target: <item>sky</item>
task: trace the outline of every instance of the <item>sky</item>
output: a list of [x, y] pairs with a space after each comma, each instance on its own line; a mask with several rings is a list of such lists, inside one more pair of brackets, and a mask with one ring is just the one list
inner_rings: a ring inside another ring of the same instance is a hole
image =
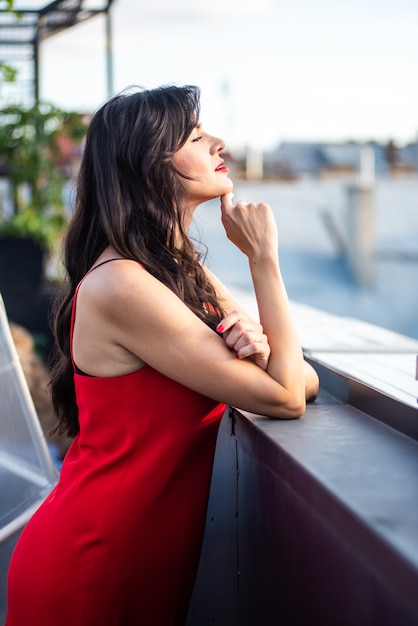
[[[163, 84], [198, 84], [202, 90], [202, 121], [206, 130], [224, 138], [230, 149], [246, 146], [271, 150], [283, 141], [395, 140], [398, 146], [418, 139], [418, 0], [351, 0], [347, 3], [330, 0], [114, 0], [112, 7], [113, 93], [133, 84], [149, 88]], [[105, 40], [105, 19], [100, 16], [42, 43], [40, 55], [41, 67], [41, 98], [67, 108], [93, 112], [107, 98]], [[18, 0], [18, 6], [30, 6], [31, 0]]]

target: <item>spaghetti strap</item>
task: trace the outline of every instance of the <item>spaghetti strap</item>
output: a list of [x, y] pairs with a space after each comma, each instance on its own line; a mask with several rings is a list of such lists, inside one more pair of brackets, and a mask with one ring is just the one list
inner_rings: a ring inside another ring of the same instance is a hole
[[80, 283], [84, 280], [84, 278], [88, 275], [93, 271], [99, 267], [110, 262], [117, 260], [133, 260], [123, 257], [113, 257], [115, 258], [108, 259], [101, 262], [91, 268], [86, 274]]
[[80, 286], [86, 277], [92, 272], [96, 269], [103, 265], [113, 261], [120, 260], [134, 260], [123, 257], [116, 257], [114, 258], [108, 259], [101, 262], [91, 268], [80, 281], [77, 286], [74, 294], [73, 301], [71, 318], [70, 333], [70, 352], [71, 360], [74, 372], [76, 372], [76, 367], [73, 356], [73, 333], [75, 321], [76, 307], [77, 298]]

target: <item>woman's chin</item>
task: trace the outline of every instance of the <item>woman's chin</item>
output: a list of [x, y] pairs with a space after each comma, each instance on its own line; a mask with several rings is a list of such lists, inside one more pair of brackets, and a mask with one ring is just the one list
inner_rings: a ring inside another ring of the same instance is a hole
[[227, 194], [231, 193], [233, 190], [233, 183], [231, 179], [226, 179], [223, 184], [218, 186], [214, 187], [212, 191], [208, 191], [207, 195], [201, 195], [199, 199], [199, 204], [208, 201], [213, 200]]
[[222, 192], [218, 195], [225, 195], [232, 192], [233, 190], [234, 185], [232, 180], [228, 178], [225, 180], [225, 184], [222, 186], [223, 188]]

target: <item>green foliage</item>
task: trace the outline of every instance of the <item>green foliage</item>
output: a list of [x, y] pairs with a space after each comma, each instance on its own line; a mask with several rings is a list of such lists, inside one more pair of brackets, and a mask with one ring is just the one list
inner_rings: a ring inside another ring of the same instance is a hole
[[0, 74], [1, 80], [5, 81], [6, 82], [14, 82], [16, 78], [17, 73], [16, 69], [10, 66], [3, 63], [0, 63]]
[[[0, 85], [2, 80], [6, 82], [14, 82], [16, 78], [17, 73], [16, 69], [0, 61]], [[14, 0], [0, 0], [0, 11], [10, 12], [13, 10]]]
[[11, 11], [13, 8], [14, 0], [1, 0], [0, 3], [0, 10], [5, 11]]
[[3, 219], [0, 223], [0, 235], [9, 235], [29, 237], [45, 247], [51, 247], [62, 232], [66, 224], [63, 190], [67, 176], [60, 166], [63, 138], [75, 143], [80, 142], [86, 131], [86, 123], [82, 114], [63, 111], [49, 104], [42, 103], [26, 109], [13, 105], [0, 111], [0, 158], [7, 170], [7, 174], [11, 184], [15, 211], [11, 219]]

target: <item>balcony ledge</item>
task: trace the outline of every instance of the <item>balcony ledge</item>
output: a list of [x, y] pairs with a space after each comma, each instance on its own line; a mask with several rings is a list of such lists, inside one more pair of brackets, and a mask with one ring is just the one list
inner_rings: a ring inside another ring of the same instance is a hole
[[300, 420], [281, 421], [230, 409], [225, 413], [218, 440], [203, 551], [188, 624], [223, 624], [245, 626], [282, 624], [291, 625], [391, 625], [416, 626], [418, 619], [418, 422], [416, 369], [417, 341], [353, 319], [337, 317], [303, 306], [293, 305], [305, 354], [321, 376], [320, 395]]

